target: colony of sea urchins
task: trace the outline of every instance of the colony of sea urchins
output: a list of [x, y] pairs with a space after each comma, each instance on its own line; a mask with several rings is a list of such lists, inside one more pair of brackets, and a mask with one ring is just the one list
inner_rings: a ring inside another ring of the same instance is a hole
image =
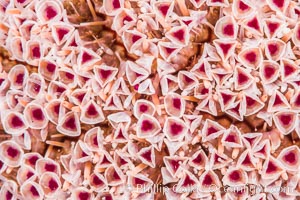
[[300, 153], [299, 149], [300, 121], [300, 78], [299, 74], [300, 54], [300, 7], [298, 1], [278, 0], [110, 0], [0, 0], [0, 188], [0, 200], [66, 199], [79, 200], [140, 200], [165, 199], [176, 200], [201, 199], [253, 200], [298, 199], [300, 194]]

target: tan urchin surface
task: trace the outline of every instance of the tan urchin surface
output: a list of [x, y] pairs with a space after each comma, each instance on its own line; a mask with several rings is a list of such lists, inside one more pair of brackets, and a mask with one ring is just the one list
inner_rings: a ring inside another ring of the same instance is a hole
[[299, 174], [300, 164], [299, 137], [300, 83], [299, 68], [300, 26], [298, 19], [300, 8], [297, 1], [281, 0], [206, 0], [162, 0], [76, 0], [0, 0], [0, 199], [74, 199], [78, 200], [99, 199], [127, 200], [132, 199], [202, 199], [297, 199], [300, 194]]

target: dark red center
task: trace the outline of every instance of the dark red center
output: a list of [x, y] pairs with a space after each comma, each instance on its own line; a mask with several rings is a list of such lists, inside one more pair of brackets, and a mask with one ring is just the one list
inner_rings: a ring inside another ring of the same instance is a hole
[[80, 192], [78, 195], [79, 199], [82, 200], [89, 200], [90, 198], [90, 194], [86, 192]]
[[275, 75], [276, 69], [271, 65], [266, 65], [264, 68], [264, 75], [266, 79], [270, 79], [271, 78]]
[[53, 109], [56, 115], [58, 115], [59, 114], [60, 104], [55, 104], [57, 105], [53, 106]]
[[92, 104], [88, 107], [87, 112], [87, 113], [89, 116], [93, 116], [98, 115], [98, 113], [95, 106]]
[[38, 46], [36, 46], [32, 48], [32, 54], [33, 58], [37, 58], [37, 59], [41, 57], [40, 47]]
[[239, 171], [233, 171], [229, 174], [229, 178], [232, 180], [230, 181], [236, 181], [240, 180], [241, 177]]
[[295, 68], [292, 66], [288, 64], [285, 64], [284, 67], [284, 75], [287, 76], [291, 75], [292, 74], [295, 72]]
[[183, 130], [183, 126], [179, 124], [175, 123], [172, 123], [170, 127], [171, 134], [176, 136], [176, 135], [180, 134]]
[[30, 192], [31, 192], [33, 196], [39, 196], [39, 191], [38, 193], [37, 189], [33, 186], [30, 187]]
[[6, 200], [11, 200], [13, 196], [13, 194], [11, 192], [7, 191], [5, 195]]
[[135, 35], [133, 35], [132, 38], [132, 43], [134, 43], [140, 39], [141, 39], [141, 36]]
[[85, 51], [82, 55], [82, 64], [83, 64], [91, 60], [92, 60], [93, 57], [89, 54], [86, 52]]
[[114, 9], [119, 9], [121, 7], [120, 2], [119, 0], [113, 0], [112, 3]]
[[273, 43], [274, 44], [268, 44], [268, 49], [271, 55], [272, 56], [277, 53], [279, 49], [278, 50], [278, 45]]
[[63, 39], [65, 35], [69, 33], [69, 30], [62, 28], [58, 28], [57, 31], [57, 35], [59, 40], [61, 41]]
[[246, 84], [249, 80], [249, 77], [247, 76], [243, 73], [238, 73], [238, 78], [237, 76], [238, 82], [240, 85]]
[[165, 49], [168, 55], [169, 54], [170, 54], [174, 52], [175, 50], [175, 48], [171, 48], [165, 47]]
[[85, 157], [89, 155], [85, 153], [87, 152], [82, 151], [81, 153], [81, 157]]
[[143, 130], [141, 131], [146, 131], [144, 132], [151, 131], [153, 129], [153, 125], [151, 121], [147, 120], [144, 120], [142, 123], [141, 129]]
[[123, 134], [123, 133], [121, 129], [120, 130], [116, 138], [119, 139], [126, 139]]
[[101, 68], [100, 73], [101, 78], [106, 79], [112, 74], [112, 71], [110, 70], [106, 70], [102, 69]]
[[102, 200], [113, 200], [112, 196], [110, 194], [106, 194], [100, 198], [104, 199]]
[[246, 96], [246, 101], [247, 107], [251, 107], [255, 105], [256, 104], [256, 100], [253, 99], [253, 98]]
[[6, 151], [8, 156], [12, 158], [14, 158], [18, 156], [19, 154], [19, 152], [16, 148], [9, 146]]
[[159, 9], [163, 16], [166, 16], [169, 9], [169, 5], [161, 5], [159, 8]]
[[137, 85], [134, 85], [134, 89], [137, 90], [138, 90], [139, 86], [139, 84], [135, 84]]
[[249, 145], [253, 145], [253, 144], [255, 140], [255, 138], [253, 138], [245, 137], [245, 139], [251, 144]]
[[249, 155], [247, 154], [245, 157], [243, 162], [241, 163], [244, 165], [251, 165], [252, 163]]
[[31, 156], [28, 160], [28, 161], [31, 165], [35, 165], [37, 160], [40, 158], [37, 156]]
[[26, 178], [28, 179], [34, 175], [34, 173], [30, 171], [26, 174]]
[[210, 186], [213, 182], [213, 180], [211, 176], [207, 174], [204, 178], [203, 180], [203, 184], [207, 186]]
[[67, 129], [76, 130], [76, 125], [75, 118], [74, 117], [70, 117], [70, 118], [66, 120], [65, 124]]
[[53, 19], [57, 14], [57, 12], [52, 6], [48, 6], [45, 10], [46, 14], [46, 18], [49, 20]]
[[143, 113], [148, 111], [148, 106], [144, 104], [143, 104], [139, 106], [139, 111]]
[[74, 78], [74, 74], [67, 72], [65, 72], [65, 77], [68, 79], [73, 80]]
[[193, 162], [197, 164], [201, 164], [203, 160], [201, 154], [197, 154], [199, 155], [197, 157], [193, 159]]
[[227, 55], [229, 51], [232, 46], [231, 44], [220, 44], [220, 48], [222, 49], [224, 55]]
[[56, 68], [56, 65], [52, 63], [48, 62], [46, 66], [47, 71], [51, 73], [55, 73], [54, 72]]
[[272, 173], [276, 171], [278, 169], [276, 165], [271, 161], [269, 161], [266, 171], [268, 173]]
[[245, 54], [245, 59], [250, 63], [255, 63], [255, 62], [257, 58], [257, 57], [256, 53], [252, 51], [253, 52], [249, 52]]
[[81, 103], [83, 101], [85, 94], [86, 93], [81, 93], [83, 94], [78, 94], [75, 96], [79, 101]]
[[23, 47], [21, 42], [18, 42], [17, 44], [19, 48], [20, 53], [23, 53]]
[[44, 115], [41, 109], [39, 108], [35, 108], [37, 109], [32, 109], [32, 115], [34, 119], [40, 121], [44, 120]]
[[103, 183], [103, 181], [95, 175], [94, 175], [92, 179], [92, 183], [97, 186], [104, 184]]
[[233, 97], [233, 96], [229, 94], [221, 93], [221, 94], [223, 101], [223, 102], [225, 106], [228, 102], [229, 104], [229, 102]]
[[279, 118], [281, 122], [284, 126], [288, 126], [292, 121], [292, 116], [288, 114], [281, 114]]
[[203, 95], [208, 94], [209, 90], [210, 89], [204, 88], [203, 88], [200, 93], [202, 94], [200, 95]]
[[134, 178], [134, 183], [137, 185], [142, 185], [146, 183], [146, 181], [139, 178], [134, 177], [136, 178]]
[[284, 5], [284, 0], [273, 0], [273, 2], [278, 8], [282, 8]]
[[173, 107], [179, 110], [181, 109], [181, 100], [178, 98], [174, 98], [173, 101]]
[[200, 71], [198, 72], [205, 73], [205, 68], [204, 64], [201, 64], [201, 65], [198, 70]]
[[[187, 25], [188, 25], [193, 21], [191, 20], [184, 20], [183, 22]], [[198, 1], [200, 0], [196, 0]]]
[[16, 77], [15, 83], [19, 84], [17, 85], [22, 85], [24, 80], [24, 73], [19, 73]]
[[212, 126], [208, 128], [207, 131], [207, 136], [208, 136], [214, 133], [218, 132], [218, 128], [217, 130], [216, 128]]
[[48, 188], [49, 186], [50, 190], [54, 191], [58, 188], [58, 184], [57, 181], [51, 178], [48, 183]]
[[170, 162], [172, 169], [176, 172], [180, 165], [179, 161], [173, 160], [170, 161]]
[[259, 28], [259, 23], [257, 19], [258, 18], [254, 18], [248, 22], [247, 25], [252, 28], [258, 30], [259, 30], [260, 26]]
[[232, 36], [234, 35], [234, 28], [233, 24], [228, 24], [224, 26], [223, 32], [225, 35]]
[[296, 156], [294, 152], [288, 152], [288, 153], [284, 155], [284, 160], [289, 163], [291, 164], [295, 164], [295, 163], [297, 160]]
[[96, 146], [98, 146], [98, 140], [96, 135], [93, 139], [93, 144]]
[[120, 180], [121, 179], [117, 172], [114, 170], [113, 175], [114, 180]]
[[70, 44], [70, 46], [75, 47], [77, 47], [78, 46], [75, 40], [74, 38]]
[[6, 79], [1, 79], [0, 77], [0, 87], [2, 84], [5, 80]]
[[33, 83], [33, 87], [32, 85], [33, 90], [37, 93], [40, 91], [41, 87], [39, 84]]
[[56, 166], [54, 164], [46, 163], [44, 167], [45, 170], [51, 172], [55, 172], [56, 170]]
[[101, 164], [109, 164], [112, 163], [108, 160], [107, 156], [104, 155], [102, 160]]
[[128, 162], [120, 157], [119, 160], [121, 165], [124, 165], [128, 163]]
[[123, 19], [123, 24], [125, 24], [125, 20], [127, 22], [131, 22], [133, 20], [130, 16], [126, 15]]
[[143, 158], [150, 162], [152, 161], [151, 154], [152, 154], [150, 150], [148, 151], [147, 151], [140, 155], [143, 157]]
[[283, 102], [281, 98], [276, 94], [274, 102], [274, 104], [272, 105], [277, 106], [281, 104], [283, 104]]
[[180, 41], [184, 41], [184, 32], [185, 34], [184, 30], [181, 29], [173, 33], [174, 37], [178, 39]]
[[276, 29], [277, 30], [279, 26], [279, 24], [275, 22], [273, 23], [274, 22], [269, 22], [267, 25], [270, 33], [272, 34], [275, 33]]
[[191, 78], [185, 75], [184, 76], [184, 81], [189, 84], [193, 82], [194, 80]]
[[182, 186], [187, 187], [187, 186], [191, 186], [195, 184], [195, 181], [193, 180], [187, 175], [185, 178], [183, 183]]
[[22, 128], [20, 127], [24, 126], [24, 124], [20, 117], [19, 117], [15, 115], [13, 117], [12, 115], [11, 121], [11, 125], [15, 128]]
[[238, 6], [240, 10], [244, 11], [250, 8], [249, 7], [249, 6], [242, 1], [239, 1], [239, 5]]
[[235, 135], [228, 135], [225, 140], [227, 142], [236, 142], [236, 138]]

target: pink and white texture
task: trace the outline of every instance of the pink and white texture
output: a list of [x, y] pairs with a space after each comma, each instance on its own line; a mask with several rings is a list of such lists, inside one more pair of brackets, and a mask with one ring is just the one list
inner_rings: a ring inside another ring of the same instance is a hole
[[[115, 31], [122, 40], [127, 51], [137, 56], [136, 61], [119, 59], [120, 64], [108, 67], [102, 55], [110, 51], [101, 47], [97, 49], [89, 48], [89, 42], [81, 40], [77, 25], [70, 22], [61, 0], [0, 0], [0, 45], [8, 51], [12, 58], [27, 65], [17, 64], [7, 72], [0, 65], [0, 112], [1, 126], [12, 138], [0, 143], [0, 178], [1, 184], [0, 199], [70, 199], [74, 200], [103, 199], [229, 199], [298, 199], [300, 194], [300, 150], [296, 144], [281, 148], [282, 142], [292, 134], [300, 136], [300, 78], [299, 73], [300, 41], [299, 2], [286, 0], [232, 0], [199, 0], [156, 1], [152, 0], [133, 1], [123, 0], [104, 0], [100, 7], [95, 6], [96, 11], [107, 15], [112, 21], [111, 29]], [[50, 158], [49, 154], [41, 155], [33, 150], [38, 141], [53, 145], [49, 140], [56, 131], [68, 138], [76, 138], [68, 154]], [[263, 127], [259, 133], [254, 126], [252, 132], [245, 132], [237, 124], [252, 116], [257, 120], [262, 119]], [[201, 25], [208, 26], [214, 34], [211, 41], [198, 44], [192, 40], [201, 32]], [[216, 24], [209, 24], [208, 7], [220, 8], [220, 15]], [[225, 114], [233, 121], [231, 125], [225, 125], [207, 116], [219, 117]], [[196, 45], [202, 45], [202, 54], [192, 66], [188, 60], [194, 56]], [[165, 194], [158, 194], [157, 186], [170, 189]], [[15, 169], [17, 173], [15, 179], [5, 176]], [[160, 32], [161, 38], [148, 33], [154, 30]], [[35, 72], [28, 70], [28, 64], [36, 68]]]

